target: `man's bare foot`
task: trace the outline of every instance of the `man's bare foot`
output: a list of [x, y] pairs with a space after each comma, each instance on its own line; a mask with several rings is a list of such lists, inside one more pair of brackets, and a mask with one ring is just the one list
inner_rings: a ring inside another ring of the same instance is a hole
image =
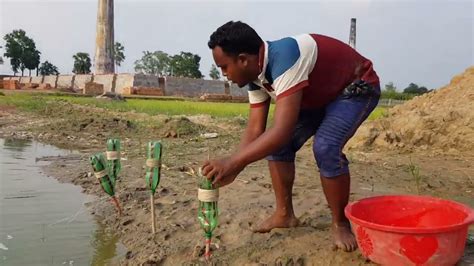
[[347, 252], [351, 252], [357, 249], [357, 243], [354, 235], [351, 230], [350, 225], [349, 223], [340, 223], [338, 224], [333, 224], [332, 229], [333, 230], [334, 246], [335, 249], [339, 248]]
[[296, 227], [299, 225], [299, 221], [294, 215], [288, 216], [284, 216], [274, 213], [274, 214], [262, 222], [257, 228], [253, 230], [253, 232], [260, 233], [265, 233], [269, 232], [273, 229], [278, 228], [285, 228]]

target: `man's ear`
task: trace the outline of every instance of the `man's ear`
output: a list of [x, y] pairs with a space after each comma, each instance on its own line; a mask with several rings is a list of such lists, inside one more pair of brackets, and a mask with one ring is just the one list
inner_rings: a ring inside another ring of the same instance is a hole
[[247, 66], [249, 62], [248, 58], [248, 54], [244, 53], [242, 53], [237, 56], [237, 60], [244, 66]]

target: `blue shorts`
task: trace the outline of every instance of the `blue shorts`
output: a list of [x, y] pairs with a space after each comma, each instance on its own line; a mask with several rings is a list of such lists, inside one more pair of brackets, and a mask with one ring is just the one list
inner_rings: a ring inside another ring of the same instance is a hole
[[361, 124], [368, 116], [377, 105], [380, 95], [380, 88], [376, 88], [373, 94], [367, 95], [349, 97], [342, 95], [337, 98], [325, 107], [320, 109], [310, 110], [301, 110], [299, 116], [291, 141], [284, 146], [278, 151], [267, 157], [267, 160], [274, 161], [279, 161], [294, 162], [296, 153], [312, 135], [314, 136], [313, 147], [313, 153], [321, 174], [324, 177], [330, 178], [349, 173], [348, 161], [345, 155], [342, 151], [346, 143], [354, 134]]

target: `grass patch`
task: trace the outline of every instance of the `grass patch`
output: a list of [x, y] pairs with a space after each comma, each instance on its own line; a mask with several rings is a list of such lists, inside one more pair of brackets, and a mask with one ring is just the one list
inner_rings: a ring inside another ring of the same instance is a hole
[[31, 94], [19, 93], [15, 93], [13, 94], [7, 94], [3, 97], [0, 97], [0, 106], [9, 106], [16, 107], [21, 110], [35, 112], [46, 108], [45, 98]]
[[[226, 118], [233, 117], [239, 117], [247, 118], [249, 111], [249, 103], [226, 103], [204, 102], [168, 100], [144, 99], [128, 99], [124, 102], [107, 100], [108, 99], [98, 99], [91, 97], [80, 97], [57, 95], [51, 95], [36, 93], [12, 93], [0, 98], [0, 105], [15, 106], [21, 110], [35, 112], [44, 111], [56, 101], [65, 102], [87, 106], [93, 106], [113, 111], [124, 112], [128, 112], [132, 111], [154, 115], [160, 114], [165, 115], [196, 115], [205, 114], [217, 117], [222, 117]], [[369, 116], [368, 120], [374, 120], [380, 117], [386, 116], [388, 109], [384, 107], [377, 107]], [[269, 121], [271, 121], [273, 116], [274, 104], [271, 107]]]
[[420, 169], [418, 165], [414, 164], [410, 157], [410, 163], [408, 166], [408, 170], [412, 176], [415, 182], [417, 194], [420, 194], [420, 190], [421, 186], [422, 178], [420, 174]]
[[70, 96], [52, 95], [29, 93], [13, 93], [1, 98], [0, 99], [0, 105], [14, 106], [22, 110], [35, 112], [43, 110], [55, 102], [67, 102], [87, 106], [93, 106], [113, 111], [124, 112], [129, 112], [131, 111], [153, 115], [161, 114], [164, 115], [196, 115], [205, 114], [217, 117], [248, 117], [249, 107], [249, 103], [222, 103], [166, 100], [146, 99], [128, 99], [124, 102], [107, 100], [108, 99], [98, 99], [90, 97], [76, 97]]
[[58, 98], [72, 103], [84, 105], [92, 105], [101, 108], [123, 112], [132, 111], [154, 115], [158, 114], [171, 115], [193, 115], [206, 114], [217, 117], [231, 117], [240, 116], [247, 117], [248, 113], [249, 105], [245, 103], [222, 103], [202, 102], [180, 101], [163, 100], [137, 99], [129, 99], [125, 102], [110, 101], [92, 98], [78, 98], [62, 96]]
[[369, 116], [368, 119], [370, 121], [378, 119], [378, 118], [387, 116], [388, 112], [388, 108], [384, 107], [376, 107]]

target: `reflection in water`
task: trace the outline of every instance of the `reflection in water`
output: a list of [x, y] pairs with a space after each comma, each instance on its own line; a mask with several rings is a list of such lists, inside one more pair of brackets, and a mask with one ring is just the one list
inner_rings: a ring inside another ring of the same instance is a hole
[[21, 139], [9, 138], [5, 138], [4, 141], [3, 145], [5, 149], [13, 151], [23, 152], [27, 146], [28, 147], [31, 146], [32, 141], [28, 139]]
[[93, 238], [91, 244], [95, 251], [90, 265], [95, 265], [99, 266], [101, 265], [105, 265], [111, 261], [109, 260], [117, 255], [116, 249], [116, 245], [120, 237], [118, 237], [108, 230], [107, 230], [106, 226], [101, 223], [97, 220], [97, 228], [93, 234]]

